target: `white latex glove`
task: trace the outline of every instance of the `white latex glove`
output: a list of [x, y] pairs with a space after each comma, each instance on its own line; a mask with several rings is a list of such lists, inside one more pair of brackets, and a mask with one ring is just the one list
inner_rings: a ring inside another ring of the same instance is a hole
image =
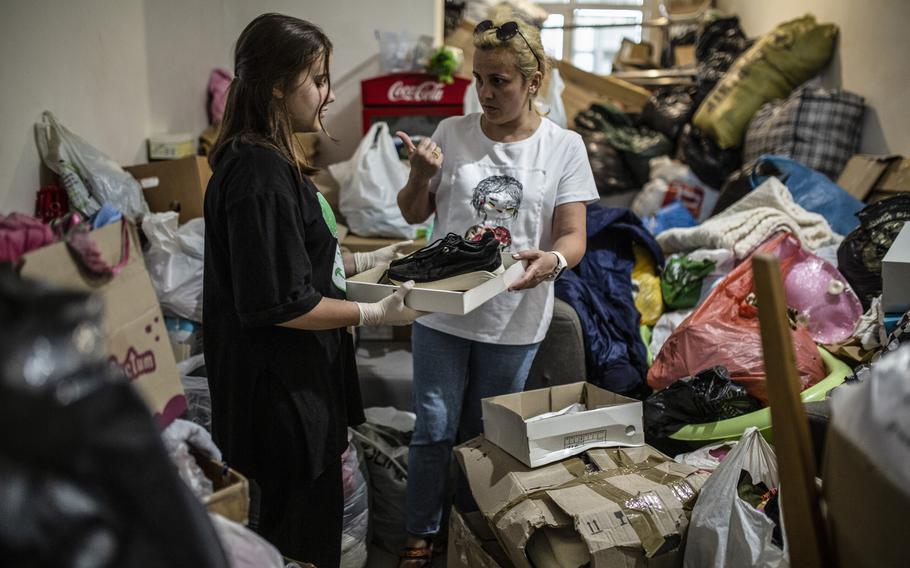
[[407, 240], [368, 252], [357, 252], [353, 253], [353, 257], [355, 266], [355, 273], [360, 273], [380, 265], [387, 265], [393, 261], [405, 255], [399, 251], [412, 244], [414, 240]]
[[357, 303], [360, 313], [359, 326], [391, 325], [396, 326], [409, 324], [426, 313], [408, 307], [403, 303], [406, 296], [414, 286], [413, 280], [404, 283], [391, 295], [375, 303]]

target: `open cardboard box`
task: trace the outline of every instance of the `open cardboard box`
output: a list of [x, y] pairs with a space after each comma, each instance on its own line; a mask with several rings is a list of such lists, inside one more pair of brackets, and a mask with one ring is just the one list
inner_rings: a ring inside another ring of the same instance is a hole
[[[642, 446], [645, 442], [643, 428], [642, 405], [640, 401], [616, 394], [585, 382], [559, 386], [488, 398], [482, 401], [484, 432], [486, 439], [502, 448], [529, 467], [535, 467], [559, 461], [593, 448]], [[543, 414], [558, 411], [577, 403], [583, 403], [588, 410], [531, 421], [527, 420]]]
[[[693, 466], [677, 463], [649, 446], [588, 450], [585, 454], [538, 468], [529, 468], [481, 436], [456, 447], [454, 452], [479, 509], [512, 565], [518, 568], [532, 568], [532, 557], [541, 564], [549, 557], [564, 560], [564, 565], [589, 565], [593, 568], [666, 568], [682, 566], [685, 538], [691, 510], [709, 474]], [[475, 525], [475, 539], [467, 539], [468, 529], [456, 534], [455, 544], [474, 544], [458, 555], [465, 560], [453, 564], [460, 567], [471, 561], [485, 568], [492, 568], [496, 547], [484, 545], [489, 541]]]
[[897, 155], [877, 155], [857, 154], [852, 157], [837, 180], [837, 184], [853, 196], [871, 203], [893, 196], [899, 193], [910, 192], [910, 160]]
[[250, 497], [249, 492], [249, 483], [246, 477], [235, 470], [204, 455], [198, 451], [191, 449], [191, 453], [207, 478], [212, 481], [214, 493], [203, 500], [204, 505], [209, 512], [219, 514], [235, 522], [246, 525], [249, 520]]
[[448, 542], [446, 557], [446, 568], [499, 568], [512, 566], [488, 524], [486, 520], [479, 511], [463, 513], [453, 506], [449, 518]]
[[[501, 253], [505, 271], [497, 277], [467, 291], [461, 292], [456, 291], [434, 290], [415, 288], [406, 297], [405, 304], [415, 310], [464, 316], [504, 290], [524, 273], [526, 262], [514, 260], [509, 253]], [[378, 283], [387, 268], [386, 266], [378, 266], [347, 279], [347, 299], [352, 301], [367, 302], [377, 302], [395, 292], [399, 286]]]

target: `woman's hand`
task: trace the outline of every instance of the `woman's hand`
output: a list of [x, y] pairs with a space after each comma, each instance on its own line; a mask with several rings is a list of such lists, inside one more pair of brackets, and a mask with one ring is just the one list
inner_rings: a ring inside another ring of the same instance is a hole
[[520, 252], [512, 255], [517, 260], [527, 260], [529, 263], [523, 276], [511, 284], [507, 290], [514, 291], [533, 288], [549, 278], [553, 273], [557, 266], [559, 261], [555, 254], [535, 249]]
[[400, 130], [395, 133], [402, 141], [407, 149], [411, 166], [411, 177], [417, 181], [425, 183], [429, 181], [441, 169], [444, 157], [441, 149], [434, 141], [429, 138], [424, 138], [420, 140], [416, 146], [408, 135]]

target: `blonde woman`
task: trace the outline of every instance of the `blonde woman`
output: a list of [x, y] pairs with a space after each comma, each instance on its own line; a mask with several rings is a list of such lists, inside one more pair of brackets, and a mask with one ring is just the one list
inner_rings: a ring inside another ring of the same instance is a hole
[[[482, 433], [480, 399], [522, 390], [539, 345], [545, 335], [553, 313], [553, 281], [564, 269], [576, 266], [586, 250], [585, 204], [599, 198], [581, 137], [540, 116], [533, 104], [548, 68], [538, 30], [517, 18], [506, 21], [482, 21], [474, 31], [475, 54], [473, 64], [478, 96], [483, 112], [444, 120], [432, 136], [415, 145], [405, 133], [397, 133], [409, 149], [412, 169], [407, 183], [397, 196], [404, 219], [415, 224], [435, 215], [435, 233], [442, 235], [452, 232], [474, 240], [491, 231], [503, 250], [529, 262], [526, 274], [511, 286], [509, 293], [499, 295], [465, 317], [436, 314], [423, 317], [413, 327], [415, 431], [410, 445], [406, 527], [410, 535], [401, 556], [401, 566], [428, 566], [432, 553], [432, 539], [439, 529], [443, 508], [444, 488], [454, 444]], [[455, 501], [466, 508], [472, 502], [462, 481]]]

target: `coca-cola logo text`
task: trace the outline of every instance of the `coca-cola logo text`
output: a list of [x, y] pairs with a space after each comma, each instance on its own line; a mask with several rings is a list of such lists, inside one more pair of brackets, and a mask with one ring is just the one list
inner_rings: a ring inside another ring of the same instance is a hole
[[427, 81], [418, 85], [407, 85], [400, 80], [395, 82], [390, 86], [387, 96], [388, 100], [392, 102], [400, 101], [415, 102], [438, 102], [442, 100], [444, 92], [444, 87], [442, 83]]

